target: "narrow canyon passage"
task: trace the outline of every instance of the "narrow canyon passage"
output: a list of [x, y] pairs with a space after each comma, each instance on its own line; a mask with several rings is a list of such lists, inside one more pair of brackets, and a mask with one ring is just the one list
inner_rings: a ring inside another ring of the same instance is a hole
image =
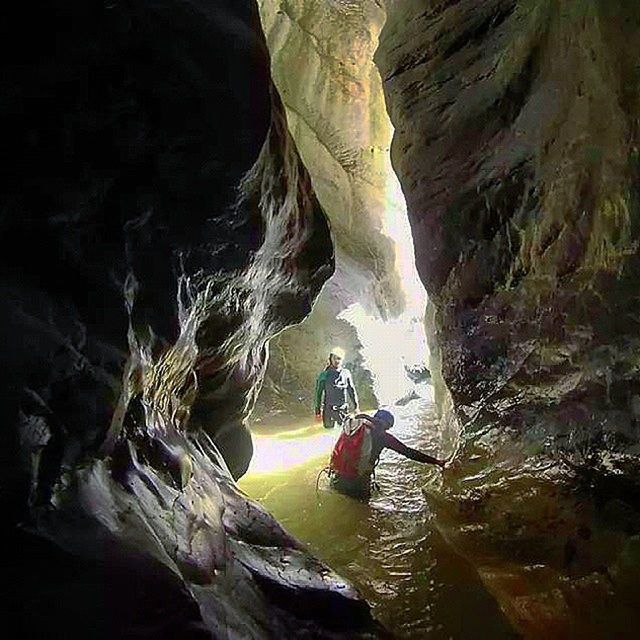
[[[8, 4], [0, 60], [0, 120], [6, 169], [0, 177], [0, 393], [0, 531], [5, 539], [6, 626], [23, 638], [115, 640], [373, 640], [394, 632], [401, 638], [636, 639], [640, 593], [640, 79], [640, 3], [625, 0], [48, 0]], [[381, 488], [366, 505], [331, 492], [321, 476], [336, 435], [313, 422], [315, 381], [334, 347], [344, 348], [362, 410], [389, 407], [399, 419], [392, 432], [424, 452], [452, 459], [444, 471], [384, 453], [376, 476]]]
[[[331, 448], [338, 436], [337, 430], [329, 431], [311, 421], [302, 421], [287, 426], [273, 427], [252, 425], [254, 436], [254, 458], [247, 474], [239, 482], [240, 488], [256, 499], [316, 555], [357, 587], [371, 605], [375, 617], [399, 639], [445, 638], [468, 639], [483, 637], [500, 639], [517, 637], [473, 569], [439, 535], [422, 488], [438, 492], [441, 482], [441, 471], [406, 459], [391, 451], [383, 452], [375, 474], [379, 487], [367, 505], [330, 490], [323, 469], [328, 463]], [[406, 444], [427, 452], [437, 450], [437, 414], [430, 384], [419, 387], [421, 397], [392, 408], [397, 420], [392, 432]]]

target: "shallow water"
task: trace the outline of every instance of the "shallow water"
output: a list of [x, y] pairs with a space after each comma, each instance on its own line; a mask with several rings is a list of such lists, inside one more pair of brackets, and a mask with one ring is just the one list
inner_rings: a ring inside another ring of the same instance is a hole
[[[319, 473], [327, 464], [332, 444], [338, 434], [310, 424], [293, 424], [288, 431], [266, 435], [267, 428], [261, 426], [254, 439], [256, 453], [250, 471], [239, 483], [242, 489], [258, 500], [291, 532], [307, 544], [314, 553], [351, 581], [369, 601], [377, 618], [400, 638], [511, 638], [515, 636], [491, 596], [487, 593], [474, 570], [447, 546], [436, 529], [421, 487], [438, 479], [439, 469], [402, 458], [394, 452], [383, 451], [375, 476], [380, 487], [367, 506], [329, 490], [325, 476], [321, 476], [317, 493], [316, 482]], [[397, 421], [392, 433], [411, 446], [436, 454], [433, 425], [436, 418], [434, 405], [421, 398], [395, 410]]]

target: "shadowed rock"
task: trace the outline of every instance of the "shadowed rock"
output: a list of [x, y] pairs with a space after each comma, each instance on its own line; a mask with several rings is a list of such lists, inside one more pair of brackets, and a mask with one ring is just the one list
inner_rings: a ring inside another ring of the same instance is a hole
[[419, 271], [432, 301], [431, 326], [436, 380], [444, 380], [460, 430], [458, 466], [448, 474], [444, 496], [436, 495], [442, 529], [475, 564], [518, 629], [531, 637], [628, 635], [630, 614], [639, 603], [620, 575], [638, 574], [638, 565], [627, 560], [638, 530], [638, 346], [639, 301], [636, 284], [639, 271], [638, 75], [634, 60], [640, 36], [640, 14], [636, 3], [493, 0], [489, 2], [408, 0], [387, 3], [388, 17], [377, 56], [396, 133], [391, 154], [408, 202]]
[[21, 553], [9, 562], [4, 579], [11, 585], [10, 620], [24, 637], [224, 638], [229, 637], [367, 637], [376, 632], [366, 604], [351, 587], [310, 556], [259, 507], [238, 491], [233, 479], [245, 471], [251, 455], [251, 438], [243, 426], [264, 373], [267, 340], [288, 324], [302, 320], [334, 265], [329, 230], [287, 129], [285, 115], [270, 81], [267, 56], [254, 3], [242, 0], [144, 2], [45, 2], [10, 8], [4, 22], [14, 38], [2, 40], [2, 152], [11, 170], [2, 174], [0, 233], [4, 261], [0, 270], [2, 351], [2, 530]]

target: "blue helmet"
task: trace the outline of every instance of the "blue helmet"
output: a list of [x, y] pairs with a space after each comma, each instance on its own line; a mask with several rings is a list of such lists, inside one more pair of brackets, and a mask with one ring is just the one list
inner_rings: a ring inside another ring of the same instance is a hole
[[394, 417], [392, 413], [384, 409], [378, 409], [374, 415], [374, 418], [386, 424], [387, 428], [391, 428], [394, 423]]

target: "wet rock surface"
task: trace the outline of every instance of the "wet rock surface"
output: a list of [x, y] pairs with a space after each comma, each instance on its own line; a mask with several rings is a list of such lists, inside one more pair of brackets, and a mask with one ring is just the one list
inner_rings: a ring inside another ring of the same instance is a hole
[[640, 572], [634, 551], [639, 530], [638, 455], [638, 300], [636, 284], [639, 271], [638, 76], [632, 61], [640, 30], [640, 15], [636, 4], [498, 0], [482, 3], [411, 0], [387, 5], [388, 17], [376, 58], [382, 74], [390, 113], [396, 132], [391, 154], [407, 199], [419, 270], [432, 302], [430, 329], [439, 368], [433, 378], [443, 380], [459, 430], [457, 461], [446, 476], [443, 491], [432, 494], [442, 530], [476, 566], [516, 628], [529, 637], [626, 637], [635, 634], [628, 620], [639, 603], [629, 581]]
[[[378, 487], [367, 504], [357, 502], [330, 489], [327, 477], [317, 475], [327, 463], [336, 434], [305, 429], [302, 434], [288, 425], [278, 438], [256, 438], [255, 462], [271, 473], [248, 473], [239, 482], [240, 486], [264, 505], [285, 526], [325, 561], [362, 591], [378, 620], [394, 633], [397, 640], [475, 640], [479, 638], [506, 640], [520, 637], [512, 628], [491, 594], [486, 590], [475, 569], [444, 540], [436, 528], [425, 486], [438, 487], [441, 471], [429, 465], [421, 465], [388, 450], [382, 453], [375, 476]], [[394, 408], [396, 421], [392, 433], [408, 445], [434, 455], [439, 455], [439, 428], [436, 408], [431, 401], [430, 387], [421, 387], [424, 396]], [[265, 450], [278, 451], [285, 464], [267, 466], [263, 462], [276, 456], [265, 456]], [[287, 452], [307, 450], [307, 458], [298, 457], [295, 465], [287, 466]], [[319, 491], [308, 491], [318, 481]]]
[[270, 80], [268, 58], [253, 1], [173, 2], [55, 2], [10, 8], [4, 22], [13, 38], [3, 39], [1, 120], [6, 171], [2, 177], [0, 232], [3, 256], [0, 275], [2, 336], [2, 529], [16, 550], [3, 575], [9, 588], [9, 620], [26, 637], [198, 638], [213, 637], [367, 637], [375, 632], [366, 604], [350, 586], [315, 560], [266, 513], [238, 490], [232, 478], [243, 473], [251, 456], [251, 438], [243, 425], [264, 372], [267, 339], [288, 324], [302, 320], [334, 265], [329, 230], [287, 129], [284, 111]]
[[390, 401], [376, 396], [376, 375], [382, 375], [369, 363], [358, 324], [342, 312], [356, 304], [379, 324], [404, 312], [407, 302], [403, 287], [410, 281], [399, 263], [392, 233], [406, 223], [406, 213], [390, 163], [389, 151], [392, 129], [385, 107], [379, 72], [372, 60], [385, 15], [382, 6], [373, 0], [330, 2], [323, 0], [260, 0], [259, 5], [263, 28], [271, 56], [273, 77], [287, 111], [289, 128], [312, 179], [318, 199], [330, 223], [336, 255], [336, 271], [323, 289], [311, 314], [303, 323], [277, 336], [270, 344], [271, 356], [264, 387], [257, 405], [260, 414], [279, 412], [311, 415], [316, 376], [326, 365], [329, 348], [337, 346], [346, 350], [346, 364], [353, 373], [364, 407]]

